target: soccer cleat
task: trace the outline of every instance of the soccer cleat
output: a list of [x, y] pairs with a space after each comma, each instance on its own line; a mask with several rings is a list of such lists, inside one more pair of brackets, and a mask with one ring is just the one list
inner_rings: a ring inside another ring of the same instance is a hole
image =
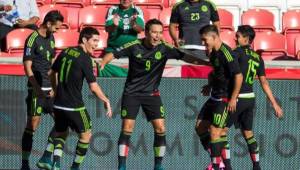
[[54, 162], [52, 166], [52, 169], [50, 170], [60, 170], [60, 163], [56, 162]]
[[154, 170], [163, 170], [163, 168], [161, 164], [156, 164], [154, 168]]
[[219, 166], [220, 170], [225, 170], [225, 164], [223, 162], [222, 160], [222, 163], [221, 161]]
[[51, 170], [53, 162], [52, 161], [50, 157], [42, 157], [37, 164], [36, 164], [38, 168], [47, 170]]
[[[222, 161], [219, 166], [219, 169], [221, 170], [225, 170], [225, 165]], [[213, 166], [211, 162], [207, 167], [206, 170], [213, 170]]]

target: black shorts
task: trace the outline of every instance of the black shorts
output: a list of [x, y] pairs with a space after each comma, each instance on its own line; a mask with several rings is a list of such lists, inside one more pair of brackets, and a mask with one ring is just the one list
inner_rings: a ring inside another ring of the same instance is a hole
[[156, 119], [164, 119], [165, 117], [165, 112], [160, 96], [133, 96], [123, 95], [122, 99], [121, 114], [122, 119], [131, 119], [135, 120], [139, 111], [140, 106], [142, 107], [143, 111], [145, 114], [148, 121], [150, 121]]
[[226, 126], [229, 116], [229, 114], [226, 109], [228, 102], [222, 101], [215, 101], [211, 99], [208, 99], [201, 109], [197, 119], [200, 120], [206, 120], [216, 127], [220, 128], [224, 128]]
[[[52, 113], [53, 111], [53, 106], [54, 98], [52, 98], [48, 97], [44, 99], [45, 98], [38, 98], [35, 93], [32, 89], [29, 89], [28, 92], [28, 94], [26, 98], [27, 110], [27, 115], [28, 117], [35, 116], [41, 116], [42, 113]], [[51, 91], [43, 91], [46, 96], [48, 96], [50, 92]]]
[[82, 133], [86, 132], [91, 129], [92, 126], [89, 114], [85, 108], [79, 109], [75, 111], [68, 111], [60, 109], [54, 108], [54, 114], [55, 126], [55, 130], [58, 132], [65, 132], [70, 126], [70, 128], [78, 133]]
[[237, 109], [235, 113], [231, 116], [229, 121], [227, 127], [231, 127], [234, 123], [236, 129], [237, 128], [244, 130], [252, 130], [253, 126], [254, 111], [255, 105], [255, 98], [238, 98], [237, 107]]

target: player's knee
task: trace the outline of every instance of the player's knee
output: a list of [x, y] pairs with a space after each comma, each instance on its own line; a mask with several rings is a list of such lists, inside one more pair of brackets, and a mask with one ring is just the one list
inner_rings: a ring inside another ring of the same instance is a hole
[[154, 127], [156, 128], [154, 129], [155, 133], [161, 133], [159, 134], [165, 133], [165, 126], [162, 126], [162, 125], [158, 127]]
[[80, 141], [83, 142], [88, 143], [90, 140], [92, 136], [92, 135], [91, 131], [86, 131], [88, 132], [81, 133], [80, 136]]
[[242, 132], [244, 137], [247, 139], [253, 136], [253, 134], [254, 136], [253, 131], [249, 130], [243, 130]]

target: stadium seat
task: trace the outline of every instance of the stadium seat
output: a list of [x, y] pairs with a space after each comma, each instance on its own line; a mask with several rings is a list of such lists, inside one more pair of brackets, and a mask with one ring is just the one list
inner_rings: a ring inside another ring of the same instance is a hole
[[98, 29], [104, 29], [105, 25], [105, 23], [108, 7], [99, 5], [100, 6], [93, 5], [92, 6], [88, 6], [83, 8], [79, 11], [79, 25], [80, 31], [83, 27], [88, 26], [92, 26], [97, 28]]
[[159, 20], [163, 23], [164, 27], [168, 27], [170, 22], [171, 12], [172, 12], [172, 8], [164, 8], [160, 14], [159, 15]]
[[[168, 42], [169, 43], [174, 45], [174, 43], [169, 33], [169, 29], [165, 29], [163, 32], [163, 37], [164, 41]], [[177, 32], [178, 34], [178, 31]]]
[[44, 5], [40, 7], [39, 6], [40, 18], [40, 25], [41, 23], [44, 19], [44, 18], [48, 12], [52, 11], [53, 10], [59, 10], [63, 16], [64, 18], [63, 28], [68, 28], [66, 29], [70, 28], [69, 22], [69, 18], [68, 11], [63, 7], [52, 4], [48, 5]]
[[297, 38], [296, 36], [295, 43], [294, 53], [297, 59], [300, 60], [300, 55], [298, 58], [297, 53], [300, 52], [300, 36], [298, 36]]
[[234, 31], [233, 22], [233, 17], [232, 13], [225, 9], [219, 8], [218, 7], [218, 12], [220, 21], [220, 25], [221, 31], [223, 30], [227, 30]]
[[300, 26], [300, 10], [298, 9], [296, 10], [289, 10], [283, 13], [282, 20], [282, 27], [283, 33], [286, 29], [293, 28], [299, 28]]
[[274, 22], [274, 16], [272, 13], [267, 10], [263, 9], [249, 9], [249, 10], [243, 13], [241, 17], [242, 23], [244, 25], [249, 25], [253, 26], [256, 32], [269, 31], [275, 31]]
[[181, 2], [180, 0], [169, 0], [168, 2], [168, 6], [172, 8], [176, 3]]
[[221, 31], [220, 36], [223, 42], [228, 45], [232, 48], [235, 48], [236, 47], [236, 43], [235, 38], [236, 40], [235, 36], [235, 32], [233, 31], [227, 30], [223, 30], [225, 31]]
[[6, 42], [7, 46], [6, 48], [8, 53], [18, 53], [22, 54], [24, 49], [24, 45], [27, 38], [33, 31], [34, 30], [24, 28], [16, 29], [8, 33], [6, 38]]
[[135, 5], [150, 6], [157, 6], [161, 8], [162, 10], [163, 6], [163, 0], [133, 0], [133, 2]]
[[46, 4], [50, 4], [51, 2], [51, 0], [36, 0], [36, 2], [38, 6], [38, 7], [42, 6]]
[[121, 3], [120, 2], [120, 0], [91, 0], [91, 4], [94, 5], [113, 5]]
[[65, 4], [71, 6], [80, 6], [82, 7], [87, 6], [91, 4], [91, 0], [53, 0], [52, 3], [57, 4]]
[[70, 30], [62, 29], [55, 33], [54, 32], [55, 42], [55, 47], [57, 51], [58, 52], [68, 47], [75, 46], [79, 45], [78, 44], [79, 33], [78, 32], [74, 30]]
[[151, 5], [137, 4], [137, 6], [138, 6], [143, 10], [145, 22], [149, 20], [149, 19], [153, 19], [154, 18], [159, 19], [159, 16], [162, 11], [162, 7], [160, 6], [155, 5]]
[[286, 43], [285, 38], [282, 34], [270, 31], [266, 32], [259, 32], [256, 34], [256, 38], [254, 40], [254, 48], [257, 52], [258, 51], [262, 52], [261, 55], [264, 60], [271, 60], [281, 56], [286, 56], [287, 54], [286, 47]]

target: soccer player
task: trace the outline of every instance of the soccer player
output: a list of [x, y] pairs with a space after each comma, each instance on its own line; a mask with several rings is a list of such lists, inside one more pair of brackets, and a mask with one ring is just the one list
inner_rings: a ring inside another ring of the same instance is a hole
[[[43, 22], [38, 30], [34, 31], [27, 39], [25, 43], [23, 62], [24, 66], [25, 73], [28, 78], [28, 95], [26, 99], [27, 107], [27, 120], [26, 127], [23, 133], [22, 140], [22, 169], [29, 169], [29, 158], [32, 148], [33, 136], [41, 120], [41, 113], [52, 113], [53, 91], [51, 87], [51, 83], [47, 73], [50, 69], [52, 62], [52, 60], [55, 56], [55, 48], [53, 33], [59, 29], [63, 22], [63, 17], [59, 11], [50, 11], [45, 17]], [[53, 133], [49, 133], [47, 149], [44, 153], [43, 158], [52, 154], [53, 150], [51, 146], [53, 146], [53, 139], [52, 137]]]
[[[202, 45], [202, 42], [197, 35], [199, 34], [199, 30], [205, 26], [210, 24], [210, 21], [219, 28], [220, 27], [219, 16], [216, 7], [214, 3], [208, 0], [184, 0], [175, 4], [172, 10], [170, 21], [169, 30], [170, 35], [178, 48], [182, 43], [190, 45]], [[177, 34], [177, 27], [179, 27], [179, 37]]]
[[120, 4], [117, 6], [112, 6], [108, 11], [105, 26], [106, 31], [109, 33], [109, 36], [107, 44], [108, 47], [105, 49], [105, 53], [112, 52], [121, 46], [129, 42], [133, 41], [137, 39], [137, 34], [143, 31], [144, 29], [144, 24], [143, 11], [137, 6], [133, 5], [132, 0], [120, 0]]
[[201, 110], [198, 116], [196, 124], [196, 131], [200, 138], [201, 143], [206, 150], [210, 149], [211, 160], [213, 164], [213, 170], [219, 170], [219, 166], [221, 161], [221, 149], [225, 143], [221, 139], [221, 133], [226, 124], [228, 120], [229, 114], [235, 112], [236, 108], [237, 99], [241, 86], [243, 78], [236, 57], [232, 55], [232, 51], [229, 46], [223, 43], [219, 36], [219, 32], [217, 27], [213, 25], [207, 25], [200, 30], [200, 33], [203, 40], [208, 51], [212, 51], [209, 56], [210, 62], [213, 68], [213, 72], [210, 74], [209, 83], [212, 89], [210, 98], [208, 100], [204, 105]]
[[99, 85], [97, 84], [96, 79], [93, 73], [91, 55], [96, 48], [99, 41], [99, 33], [95, 28], [87, 27], [80, 32], [79, 41], [79, 45], [76, 47], [71, 47], [62, 51], [54, 63], [49, 73], [52, 80], [52, 85], [55, 90], [54, 111], [56, 135], [54, 141], [54, 149], [52, 170], [60, 170], [60, 158], [62, 157], [65, 139], [68, 134], [68, 127], [76, 131], [79, 137], [76, 149], [76, 154], [71, 169], [74, 170], [79, 169], [80, 164], [82, 163], [87, 152], [91, 135], [91, 122], [90, 117], [84, 105], [81, 92], [83, 84], [83, 80], [86, 79], [90, 89], [98, 98], [104, 102], [107, 109], [107, 116], [111, 117], [112, 112], [109, 100], [102, 91]]
[[[254, 79], [257, 75], [261, 85], [264, 92], [267, 96], [271, 103], [275, 111], [275, 116], [279, 118], [283, 117], [283, 112], [281, 108], [276, 101], [273, 95], [267, 80], [265, 73], [264, 62], [260, 55], [255, 52], [251, 47], [251, 45], [255, 37], [255, 33], [253, 28], [248, 25], [240, 25], [237, 31], [236, 36], [238, 47], [234, 51], [238, 57], [238, 61], [240, 66], [241, 71], [244, 77], [242, 86], [238, 97], [237, 110], [235, 114], [233, 114], [228, 123], [227, 127], [229, 127], [234, 123], [236, 128], [240, 129], [248, 146], [248, 150], [250, 154], [252, 160], [253, 166], [253, 170], [260, 170], [259, 159], [259, 148], [253, 132], [253, 124], [255, 101], [255, 96], [253, 88]], [[226, 129], [223, 134], [225, 136], [229, 128]], [[224, 147], [223, 150], [228, 150], [230, 153], [229, 148]]]
[[162, 23], [156, 19], [151, 19], [146, 23], [145, 30], [145, 38], [140, 40], [136, 40], [128, 43], [121, 47], [116, 51], [105, 55], [101, 64], [101, 68], [103, 69], [105, 65], [115, 58], [119, 58], [125, 56], [129, 56], [129, 70], [122, 98], [121, 114], [122, 120], [122, 127], [118, 143], [119, 153], [119, 159], [118, 170], [126, 170], [126, 161], [128, 154], [130, 139], [135, 124], [135, 120], [141, 106], [145, 113], [148, 121], [152, 123], [154, 130], [154, 153], [155, 157], [154, 162], [154, 170], [163, 170], [162, 161], [165, 153], [166, 147], [165, 122], [165, 110], [161, 100], [160, 93], [158, 89], [165, 65], [168, 59], [172, 58], [179, 59], [185, 59], [181, 52], [166, 43], [161, 41], [162, 37], [163, 27]]

